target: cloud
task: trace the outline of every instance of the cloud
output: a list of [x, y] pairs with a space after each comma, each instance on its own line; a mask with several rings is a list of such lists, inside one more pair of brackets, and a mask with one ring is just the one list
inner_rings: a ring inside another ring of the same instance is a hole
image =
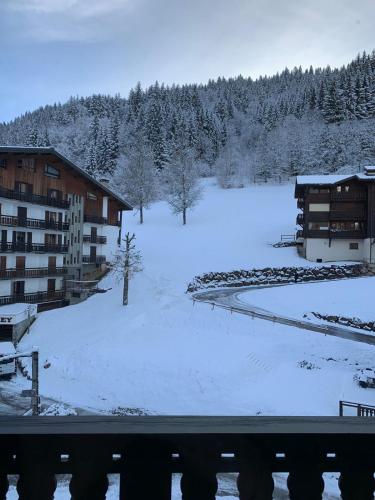
[[8, 8], [15, 11], [22, 12], [26, 12], [40, 14], [51, 14], [62, 13], [67, 14], [72, 17], [81, 18], [100, 15], [104, 13], [108, 13], [120, 9], [128, 4], [128, 0], [13, 0], [12, 2], [8, 2]]
[[108, 39], [112, 38], [119, 26], [118, 20], [124, 17], [129, 11], [132, 6], [131, 0], [6, 0], [0, 7], [0, 16], [4, 19], [4, 23], [14, 24], [16, 18], [18, 25], [23, 27], [17, 31], [17, 38], [35, 40], [39, 42], [72, 41], [88, 42]]

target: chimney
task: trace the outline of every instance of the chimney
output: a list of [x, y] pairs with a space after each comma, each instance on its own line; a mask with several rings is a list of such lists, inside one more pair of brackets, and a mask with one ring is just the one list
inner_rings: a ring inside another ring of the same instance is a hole
[[375, 166], [366, 166], [365, 168], [364, 166], [365, 175], [368, 176], [375, 176]]
[[107, 178], [101, 178], [100, 177], [99, 182], [107, 187], [109, 187], [109, 179]]

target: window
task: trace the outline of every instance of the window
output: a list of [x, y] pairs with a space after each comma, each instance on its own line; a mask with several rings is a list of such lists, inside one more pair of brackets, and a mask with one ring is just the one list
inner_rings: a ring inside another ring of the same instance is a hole
[[87, 199], [93, 200], [97, 200], [97, 196], [93, 193], [89, 192], [87, 192]]
[[349, 192], [349, 186], [345, 186], [345, 188], [344, 186], [345, 192]]
[[350, 222], [344, 221], [342, 222], [337, 222], [331, 223], [331, 231], [359, 231], [363, 229], [363, 224], [359, 222]]
[[329, 228], [329, 223], [328, 221], [326, 222], [309, 222], [308, 227], [309, 230], [328, 230]]
[[54, 189], [48, 189], [48, 197], [53, 199], [60, 200], [62, 199], [62, 195], [61, 191]]
[[342, 189], [342, 187], [340, 186], [336, 186], [336, 191], [339, 193], [341, 193]]
[[310, 203], [309, 206], [309, 211], [312, 212], [329, 212], [330, 210], [330, 204], [328, 203]]
[[35, 172], [35, 159], [33, 158], [22, 158], [17, 160], [17, 167], [22, 169], [25, 170]]
[[352, 242], [354, 243], [349, 243], [349, 249], [352, 250], [358, 250], [359, 246], [357, 242]]
[[21, 182], [16, 182], [15, 185], [15, 191], [25, 194], [31, 194], [32, 192], [32, 185], [30, 184], [25, 183]]
[[60, 178], [60, 171], [56, 168], [53, 166], [49, 164], [46, 164], [45, 166], [44, 175], [55, 178]]
[[7, 159], [3, 158], [0, 158], [0, 168], [4, 168], [4, 170], [7, 166]]

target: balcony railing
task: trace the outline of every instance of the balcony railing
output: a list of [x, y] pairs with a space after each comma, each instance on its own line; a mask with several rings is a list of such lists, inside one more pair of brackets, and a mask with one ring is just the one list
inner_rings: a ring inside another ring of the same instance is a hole
[[326, 230], [314, 230], [308, 229], [307, 232], [306, 237], [319, 238], [343, 239], [362, 239], [366, 237], [366, 232], [361, 230], [356, 231], [352, 230], [351, 231], [339, 230], [332, 231]]
[[0, 225], [8, 226], [25, 227], [33, 229], [47, 229], [61, 231], [69, 231], [69, 223], [64, 222], [52, 221], [48, 221], [41, 219], [21, 218], [14, 216], [10, 216], [2, 215], [0, 218]]
[[89, 255], [83, 255], [82, 258], [82, 262], [85, 264], [101, 264], [106, 262], [106, 256], [98, 256], [94, 257]]
[[303, 238], [304, 236], [304, 231], [302, 230], [297, 230], [296, 235], [296, 239]]
[[335, 472], [340, 474], [338, 485], [343, 499], [368, 500], [373, 498], [375, 462], [375, 425], [372, 418], [340, 417], [161, 417], [154, 416], [139, 417], [0, 417], [0, 494], [5, 499], [8, 489], [7, 475], [18, 475], [17, 490], [20, 498], [52, 500], [56, 486], [56, 474], [72, 474], [66, 498], [105, 500], [108, 487], [107, 473], [119, 474], [119, 500], [171, 500], [172, 474], [181, 473], [180, 489], [184, 500], [215, 500], [218, 488], [217, 473], [238, 473], [237, 486], [239, 498], [243, 500], [272, 500], [274, 489], [273, 473], [288, 473], [287, 486], [291, 500], [320, 500], [325, 488], [323, 472]]
[[[13, 294], [9, 296], [0, 296], [0, 305], [4, 305], [16, 303], [36, 303], [63, 299], [65, 295], [65, 291], [61, 290], [54, 291], [49, 291], [30, 293], [17, 294]], [[0, 484], [1, 486], [1, 479]]]
[[37, 253], [68, 253], [68, 245], [50, 244], [28, 243], [8, 243], [0, 242], [0, 252], [13, 252], [28, 253], [32, 252]]
[[305, 217], [303, 213], [299, 213], [297, 216], [296, 221], [297, 224], [302, 225], [304, 224], [304, 221]]
[[366, 192], [357, 191], [340, 192], [332, 191], [331, 194], [331, 200], [334, 201], [366, 201], [367, 197], [367, 196]]
[[105, 236], [98, 236], [84, 235], [83, 238], [83, 242], [87, 243], [100, 244], [106, 244], [107, 240], [107, 237]]
[[366, 219], [366, 215], [364, 211], [345, 211], [331, 210], [329, 214], [330, 214], [330, 220], [336, 221], [335, 220], [355, 221], [364, 220]]
[[63, 276], [67, 274], [67, 269], [62, 267], [58, 267], [54, 268], [39, 268], [17, 269], [12, 269], [0, 270], [0, 280], [5, 280], [19, 278], [36, 278], [52, 276]]
[[297, 203], [297, 207], [300, 209], [304, 209], [305, 207], [305, 202], [304, 198], [298, 198]]
[[108, 224], [108, 219], [100, 216], [94, 215], [84, 214], [84, 222], [97, 224], [102, 225]]
[[50, 197], [46, 196], [28, 193], [23, 193], [19, 191], [13, 190], [8, 189], [0, 187], [0, 197], [18, 200], [35, 204], [51, 206], [64, 209], [69, 209], [69, 201]]

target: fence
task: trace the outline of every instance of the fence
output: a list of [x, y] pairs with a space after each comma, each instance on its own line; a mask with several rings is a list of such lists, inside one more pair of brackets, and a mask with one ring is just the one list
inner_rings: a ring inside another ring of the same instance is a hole
[[339, 415], [344, 417], [345, 409], [346, 408], [354, 409], [358, 417], [375, 417], [375, 406], [345, 401], [339, 401]]

